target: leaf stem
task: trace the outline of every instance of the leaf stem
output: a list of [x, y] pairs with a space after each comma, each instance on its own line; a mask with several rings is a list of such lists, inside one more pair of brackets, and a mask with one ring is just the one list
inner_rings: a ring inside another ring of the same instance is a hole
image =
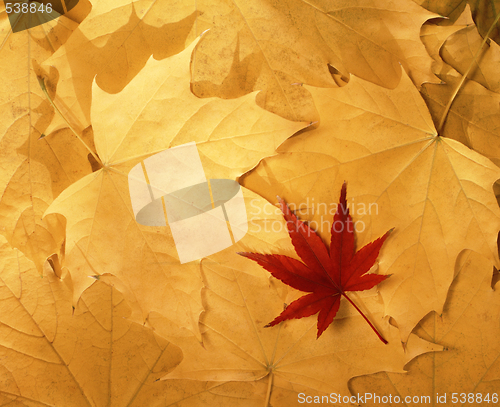
[[381, 341], [385, 344], [386, 344], [389, 342], [385, 340], [374, 326], [368, 319], [364, 314], [348, 296], [343, 292], [342, 294], [354, 307], [361, 315], [366, 321], [372, 329], [377, 335]]
[[42, 90], [54, 109], [61, 117], [65, 121], [69, 128], [78, 139], [86, 148], [98, 163], [102, 166], [104, 166], [100, 158], [92, 150], [80, 136], [76, 130], [75, 130], [64, 116], [57, 107], [48, 93], [47, 89], [44, 82], [44, 78], [38, 77], [37, 78]]
[[499, 20], [500, 18], [500, 12], [499, 12], [484, 38], [479, 48], [476, 52], [468, 68], [457, 85], [448, 103], [445, 108], [437, 129], [439, 135], [441, 133], [446, 119], [452, 104], [456, 97], [459, 91], [463, 85], [468, 75], [474, 66], [476, 62], [478, 57], [487, 41], [491, 32]]
[[268, 382], [268, 386], [265, 400], [264, 407], [269, 407], [269, 405], [271, 393], [273, 381], [273, 377], [274, 375], [272, 369], [269, 373], [268, 378], [269, 376]]

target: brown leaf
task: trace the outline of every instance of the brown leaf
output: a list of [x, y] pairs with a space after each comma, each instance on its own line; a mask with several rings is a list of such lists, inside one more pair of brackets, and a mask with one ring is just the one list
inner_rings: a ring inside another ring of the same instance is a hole
[[204, 0], [197, 3], [201, 14], [199, 20], [212, 27], [197, 47], [193, 62], [193, 88], [196, 94], [203, 97], [214, 96], [234, 98], [252, 90], [263, 90], [262, 106], [291, 120], [303, 119], [302, 100], [294, 100], [292, 93], [297, 82], [318, 86], [336, 87], [327, 65], [333, 66], [347, 81], [350, 73], [386, 87], [395, 88], [400, 78], [400, 64], [402, 64], [418, 87], [424, 81], [436, 82], [435, 78], [430, 69], [431, 60], [419, 39], [420, 28], [425, 21], [434, 15], [406, 0], [395, 2], [387, 0], [339, 0], [328, 2], [321, 0], [310, 2], [291, 0], [276, 2], [257, 0], [242, 2]]
[[[466, 252], [460, 259], [457, 265], [458, 276], [452, 284], [442, 316], [432, 313], [423, 320], [416, 331], [427, 339], [444, 345], [447, 351], [418, 357], [408, 364], [408, 373], [404, 375], [389, 373], [381, 373], [371, 377], [362, 377], [352, 380], [351, 387], [354, 393], [375, 393], [381, 397], [385, 395], [399, 395], [403, 401], [408, 396], [426, 396], [435, 403], [437, 394], [441, 398], [439, 402], [444, 405], [460, 404], [495, 405], [492, 399], [493, 394], [498, 395], [498, 380], [500, 348], [498, 337], [500, 333], [498, 322], [500, 318], [500, 297], [497, 287], [492, 288], [492, 263], [474, 252]], [[363, 405], [380, 405], [377, 403], [367, 402]], [[454, 392], [458, 399], [453, 403], [452, 398]], [[489, 393], [489, 403], [484, 400]], [[468, 398], [471, 393], [473, 402]], [[465, 403], [461, 394], [465, 394]]]
[[49, 255], [57, 253], [62, 257], [64, 253], [64, 227], [62, 218], [55, 216], [42, 221], [43, 212], [58, 194], [69, 185], [91, 171], [86, 150], [76, 143], [76, 138], [68, 131], [62, 131], [50, 138], [40, 138], [46, 131], [55, 112], [39, 86], [38, 77], [41, 73], [39, 65], [64, 43], [78, 25], [66, 15], [41, 26], [34, 27], [27, 31], [12, 33], [6, 12], [2, 11], [0, 18], [0, 68], [6, 80], [0, 90], [0, 181], [0, 231], [12, 245], [23, 251], [30, 259], [34, 260], [40, 272], [44, 261]]
[[[475, 26], [470, 26], [455, 33], [448, 38], [443, 45], [440, 53], [444, 61], [463, 75], [467, 70], [474, 59], [482, 44], [483, 39], [479, 34]], [[496, 43], [491, 41], [486, 44], [478, 55], [472, 69], [468, 75], [468, 79], [474, 80], [488, 89], [494, 92], [500, 93], [500, 80], [497, 67], [500, 63], [500, 46]]]
[[442, 16], [445, 16], [449, 18], [451, 22], [455, 22], [459, 17], [463, 11], [467, 4], [467, 0], [412, 0], [416, 3], [427, 9]]
[[195, 42], [188, 49], [175, 56], [160, 62], [150, 59], [147, 65], [123, 91], [116, 95], [107, 94], [94, 83], [92, 110], [95, 146], [104, 167], [68, 187], [48, 209], [46, 214], [55, 213], [63, 214], [67, 220], [67, 265], [71, 272], [75, 287], [75, 300], [92, 283], [88, 276], [110, 274], [118, 277], [139, 302], [135, 320], [142, 322], [152, 310], [167, 316], [179, 327], [194, 332], [200, 341], [198, 318], [202, 310], [200, 295], [202, 284], [199, 274], [199, 261], [180, 264], [169, 226], [144, 226], [137, 223], [132, 209], [127, 174], [137, 164], [149, 156], [188, 141], [196, 141], [206, 178], [223, 178], [234, 179], [255, 165], [266, 155], [273, 154], [280, 143], [304, 125], [287, 121], [255, 106], [253, 94], [239, 100], [199, 99], [192, 95], [189, 89], [189, 60]]
[[119, 92], [143, 69], [151, 55], [158, 60], [171, 56], [183, 50], [195, 37], [192, 32], [197, 13], [194, 2], [160, 0], [151, 2], [117, 0], [110, 2], [94, 2], [91, 12], [70, 38], [65, 47], [58, 50], [43, 66], [47, 70], [52, 66], [58, 71], [58, 80], [53, 79], [50, 84], [57, 88], [57, 93], [53, 100], [65, 119], [56, 116], [47, 132], [71, 125], [79, 134], [90, 125], [90, 112], [92, 85], [94, 78], [102, 89], [111, 93]]
[[[171, 370], [183, 359], [179, 349], [147, 328], [129, 321], [130, 309], [119, 292], [103, 283], [95, 281], [83, 294], [74, 310], [72, 306], [72, 288], [67, 278], [59, 279], [49, 268], [45, 268], [42, 279], [32, 263], [16, 250], [10, 248], [2, 237], [0, 252], [0, 291], [2, 299], [0, 316], [2, 333], [0, 341], [0, 390], [4, 403], [11, 402], [15, 405], [32, 405], [111, 406], [150, 405], [155, 391], [163, 386], [154, 381]], [[143, 399], [146, 404], [133, 404], [137, 397]]]
[[384, 284], [380, 291], [386, 305], [386, 313], [395, 319], [400, 329], [403, 342], [421, 318], [434, 309], [440, 313], [453, 278], [456, 258], [462, 250], [472, 248], [498, 264], [496, 241], [500, 222], [500, 213], [492, 188], [500, 173], [490, 161], [453, 140], [438, 137], [429, 114], [422, 99], [407, 77], [403, 76], [400, 86], [394, 90], [387, 90], [353, 77], [347, 86], [336, 90], [311, 89], [323, 120], [318, 129], [294, 137], [283, 145], [278, 156], [265, 159], [243, 182], [245, 186], [272, 200], [277, 193], [296, 208], [302, 208], [302, 218], [310, 221], [326, 241], [327, 229], [323, 225], [335, 201], [335, 192], [344, 180], [350, 180], [354, 221], [359, 221], [358, 245], [362, 246], [385, 232], [388, 224], [396, 228], [384, 248], [379, 274], [393, 274]]
[[[467, 81], [460, 89], [446, 117], [442, 131], [442, 135], [459, 141], [469, 147], [489, 158], [496, 164], [500, 165], [500, 95], [487, 89], [473, 81]], [[436, 124], [440, 122], [444, 113], [445, 107], [460, 82], [461, 76], [452, 70], [449, 74], [441, 76], [447, 83], [439, 84], [423, 84], [422, 93]]]

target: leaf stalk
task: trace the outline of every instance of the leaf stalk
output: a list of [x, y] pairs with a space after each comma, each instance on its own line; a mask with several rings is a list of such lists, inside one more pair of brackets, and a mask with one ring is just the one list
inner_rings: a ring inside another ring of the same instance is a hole
[[269, 407], [269, 405], [271, 393], [273, 381], [273, 377], [274, 375], [272, 370], [271, 370], [268, 375], [269, 379], [268, 380], [268, 386], [265, 400], [264, 407]]
[[484, 38], [479, 48], [476, 52], [468, 68], [455, 88], [449, 101], [445, 108], [437, 129], [439, 135], [441, 135], [443, 127], [452, 104], [454, 101], [459, 91], [462, 87], [466, 80], [468, 75], [471, 71], [474, 66], [477, 62], [477, 59], [482, 51], [488, 39], [491, 32], [499, 20], [500, 18], [500, 12], [499, 12]]
[[369, 325], [376, 334], [381, 341], [385, 344], [389, 343], [387, 342], [389, 341], [385, 340], [374, 326], [364, 314], [348, 296], [343, 292], [342, 293], [342, 294], [354, 307], [361, 315]]
[[57, 107], [52, 99], [48, 93], [45, 83], [43, 78], [37, 76], [38, 81], [43, 92], [50, 103], [54, 109], [61, 117], [65, 121], [69, 128], [77, 138], [85, 147], [98, 163], [102, 166], [104, 166], [101, 160], [97, 154], [93, 152], [93, 151], [87, 144], [80, 136], [76, 130], [75, 130], [64, 116]]

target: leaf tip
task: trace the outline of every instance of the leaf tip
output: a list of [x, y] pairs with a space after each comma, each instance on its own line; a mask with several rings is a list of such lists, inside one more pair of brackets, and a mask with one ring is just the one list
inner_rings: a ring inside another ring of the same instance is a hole
[[341, 205], [344, 209], [346, 206], [346, 198], [347, 182], [345, 179], [344, 181], [341, 188], [341, 193], [339, 201], [340, 207]]

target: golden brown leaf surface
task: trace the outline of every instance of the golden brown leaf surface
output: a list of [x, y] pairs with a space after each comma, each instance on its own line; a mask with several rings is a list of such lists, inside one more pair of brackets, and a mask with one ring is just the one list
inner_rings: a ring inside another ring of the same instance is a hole
[[[500, 60], [499, 47], [495, 42], [484, 43], [472, 21], [468, 6], [454, 26], [449, 27], [429, 26], [425, 28], [426, 34], [433, 32], [434, 38], [427, 34], [423, 42], [436, 60], [434, 67], [436, 73], [443, 82], [439, 84], [423, 84], [421, 92], [437, 127], [442, 122], [448, 102], [454, 98], [439, 134], [457, 140], [492, 160], [496, 164], [500, 164], [500, 123], [498, 114], [500, 101], [498, 76], [496, 68]], [[461, 26], [461, 22], [467, 22], [467, 26]], [[462, 76], [468, 71], [466, 80]]]
[[450, 23], [456, 21], [469, 4], [473, 19], [483, 39], [490, 31], [489, 38], [493, 39], [498, 45], [500, 40], [500, 23], [497, 19], [500, 8], [500, 0], [413, 0], [418, 4], [427, 9], [450, 19]]
[[[307, 220], [314, 221], [326, 242], [329, 228], [322, 226], [330, 215], [324, 212], [335, 203], [336, 193], [343, 181], [347, 179], [354, 209], [353, 218], [362, 222], [365, 229], [357, 235], [359, 248], [392, 227], [396, 228], [381, 252], [380, 273], [393, 275], [379, 287], [385, 306], [385, 312], [397, 321], [403, 342], [420, 320], [432, 309], [440, 313], [453, 278], [456, 258], [465, 249], [474, 249], [498, 264], [497, 235], [500, 224], [500, 213], [492, 187], [500, 174], [498, 168], [485, 158], [453, 140], [438, 137], [424, 102], [407, 77], [403, 78], [396, 90], [387, 90], [353, 77], [346, 87], [339, 89], [311, 89], [323, 120], [318, 129], [307, 132], [288, 140], [281, 148], [278, 156], [265, 159], [243, 182], [245, 186], [271, 200], [277, 194], [297, 208], [303, 208]], [[369, 214], [370, 204], [375, 205]]]
[[[473, 81], [467, 81], [461, 88], [450, 109], [442, 130], [442, 135], [459, 141], [466, 146], [471, 148], [489, 158], [496, 164], [500, 164], [500, 120], [499, 111], [500, 95], [487, 89]], [[422, 89], [422, 94], [436, 123], [441, 119], [446, 105], [461, 79], [461, 75], [451, 72], [441, 77], [447, 82], [439, 85], [425, 84]]]
[[90, 110], [93, 79], [104, 90], [111, 93], [119, 92], [143, 69], [151, 55], [158, 60], [174, 55], [183, 50], [194, 38], [191, 32], [195, 23], [197, 13], [194, 2], [180, 0], [176, 1], [158, 0], [135, 1], [119, 0], [120, 1], [94, 2], [91, 12], [70, 38], [65, 47], [59, 49], [43, 66], [46, 70], [54, 69], [58, 74], [49, 78], [47, 82], [58, 89], [54, 102], [66, 120], [57, 116], [48, 130], [53, 131], [70, 124], [79, 134], [90, 125]]
[[[83, 293], [75, 308], [72, 307], [72, 290], [70, 279], [58, 279], [48, 266], [41, 277], [33, 263], [17, 250], [12, 248], [1, 237], [0, 258], [1, 335], [0, 344], [0, 399], [5, 405], [56, 406], [130, 406], [149, 405], [159, 386], [155, 380], [172, 370], [183, 357], [179, 349], [147, 328], [129, 321], [130, 309], [119, 292], [103, 283], [96, 281]], [[142, 399], [146, 404], [133, 403], [136, 398]]]
[[13, 246], [18, 248], [35, 261], [40, 272], [44, 261], [50, 255], [56, 253], [63, 257], [64, 227], [61, 217], [53, 216], [42, 222], [41, 217], [48, 206], [61, 191], [90, 171], [90, 166], [87, 159], [87, 152], [76, 143], [76, 138], [68, 131], [61, 131], [52, 138], [39, 138], [45, 133], [54, 114], [54, 110], [46, 98], [36, 78], [41, 72], [39, 65], [64, 43], [78, 24], [66, 16], [29, 30], [13, 33], [2, 2], [0, 14], [0, 68], [6, 80], [0, 90], [0, 212], [1, 232]]
[[105, 93], [95, 83], [93, 88], [92, 119], [96, 149], [103, 164], [103, 168], [83, 178], [66, 189], [47, 210], [46, 214], [61, 213], [67, 218], [67, 261], [75, 286], [75, 301], [91, 281], [89, 275], [111, 274], [117, 276], [136, 297], [142, 313], [137, 319], [143, 321], [152, 310], [167, 316], [180, 327], [195, 333], [200, 340], [198, 317], [202, 310], [200, 292], [202, 286], [198, 262], [180, 264], [169, 228], [144, 226], [137, 223], [132, 210], [128, 182], [128, 174], [131, 168], [150, 155], [190, 141], [196, 141], [207, 178], [225, 178], [234, 179], [254, 166], [264, 157], [274, 153], [276, 148], [303, 125], [285, 120], [256, 106], [253, 94], [237, 100], [199, 99], [191, 94], [189, 88], [189, 60], [194, 44], [178, 55], [159, 62], [151, 59], [146, 66], [123, 91], [116, 95]]
[[[313, 1], [291, 0], [279, 2], [264, 0], [241, 1], [221, 0], [203, 0], [196, 3], [201, 13], [199, 20], [212, 27], [197, 47], [193, 62], [193, 91], [200, 96], [236, 97], [253, 90], [263, 90], [257, 100], [260, 105], [291, 120], [312, 119], [315, 115], [302, 105], [306, 94], [294, 84], [299, 82], [317, 86], [336, 86], [328, 69], [329, 64], [347, 81], [351, 73], [380, 85], [393, 88], [399, 83], [401, 63], [418, 87], [423, 81], [436, 82], [430, 68], [431, 61], [419, 38], [420, 28], [423, 23], [434, 15], [419, 7], [409, 0], [357, 0]], [[305, 118], [304, 109], [309, 113]]]
[[[403, 375], [388, 373], [381, 373], [373, 376], [354, 379], [350, 386], [353, 392], [371, 392], [381, 396], [391, 394], [403, 397], [419, 395], [429, 395], [434, 403], [436, 394], [447, 397], [445, 404], [441, 398], [442, 405], [452, 405], [452, 393], [458, 393], [456, 398], [461, 399], [461, 393], [466, 393], [466, 398], [473, 393], [474, 402], [469, 405], [494, 405], [491, 398], [495, 392], [498, 396], [500, 366], [499, 362], [500, 346], [498, 341], [500, 312], [500, 296], [496, 286], [492, 288], [492, 263], [474, 252], [467, 252], [462, 256], [457, 264], [458, 275], [452, 284], [441, 318], [433, 312], [420, 323], [417, 332], [428, 340], [442, 344], [446, 347], [446, 351], [418, 357], [408, 364], [408, 373]], [[487, 393], [490, 397], [490, 402], [483, 401]], [[366, 403], [367, 406], [379, 404]], [[480, 394], [482, 399], [475, 397]]]
[[455, 22], [461, 14], [466, 6], [467, 2], [466, 0], [412, 0], [416, 3], [429, 10], [442, 16], [446, 16], [453, 22]]
[[[470, 26], [455, 33], [448, 38], [443, 45], [440, 53], [444, 61], [463, 75], [473, 61], [476, 54], [480, 49], [483, 39], [479, 34], [475, 26]], [[477, 61], [468, 75], [468, 78], [482, 85], [486, 88], [494, 92], [500, 93], [500, 79], [496, 68], [500, 63], [500, 45], [490, 40], [489, 44], [485, 45], [477, 57]]]

